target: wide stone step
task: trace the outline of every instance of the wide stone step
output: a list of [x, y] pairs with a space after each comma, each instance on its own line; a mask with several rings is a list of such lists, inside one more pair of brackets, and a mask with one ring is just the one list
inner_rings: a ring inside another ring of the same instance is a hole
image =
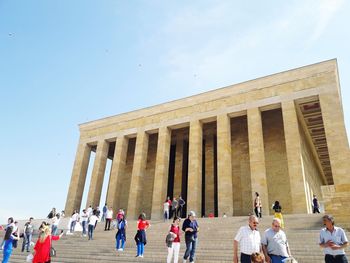
[[[115, 230], [108, 231], [104, 231], [104, 223], [99, 223], [94, 233], [94, 240], [89, 241], [78, 232], [73, 235], [65, 235], [61, 240], [52, 242], [57, 252], [57, 257], [53, 258], [52, 262], [72, 263], [115, 262], [165, 262], [167, 254], [167, 248], [165, 244], [165, 237], [169, 229], [170, 221], [165, 223], [161, 221], [151, 221], [152, 226], [147, 232], [148, 243], [145, 249], [145, 258], [135, 258], [136, 250], [136, 246], [133, 239], [136, 232], [136, 221], [128, 221], [127, 238], [125, 251], [116, 253], [115, 248]], [[232, 262], [233, 252], [233, 240], [235, 235], [240, 227], [247, 224], [247, 217], [234, 217], [230, 218], [197, 219], [200, 226], [199, 239], [196, 255], [196, 262], [210, 263]], [[287, 235], [293, 255], [297, 258], [299, 262], [316, 263], [324, 262], [322, 252], [318, 245], [319, 232], [322, 225], [321, 219], [322, 215], [285, 215], [286, 228], [284, 229]], [[26, 253], [21, 253], [20, 248], [23, 242], [19, 241], [19, 247], [14, 252], [11, 258], [10, 262], [25, 262]], [[260, 220], [259, 229], [262, 235], [265, 229], [271, 226], [273, 216], [268, 216]], [[182, 232], [181, 240], [180, 259], [183, 255], [185, 250], [184, 235]], [[60, 228], [66, 229], [68, 225], [68, 220], [66, 219], [61, 222]]]

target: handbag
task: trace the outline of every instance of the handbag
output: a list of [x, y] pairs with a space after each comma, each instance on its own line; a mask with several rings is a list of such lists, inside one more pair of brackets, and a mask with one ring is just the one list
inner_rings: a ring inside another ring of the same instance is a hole
[[56, 253], [57, 254], [55, 249], [51, 246], [50, 249], [50, 257], [56, 257]]
[[28, 254], [26, 258], [26, 262], [32, 262], [33, 258], [34, 258], [33, 254]]
[[50, 257], [56, 257], [57, 253], [55, 249], [53, 248], [52, 244], [52, 240], [50, 237]]

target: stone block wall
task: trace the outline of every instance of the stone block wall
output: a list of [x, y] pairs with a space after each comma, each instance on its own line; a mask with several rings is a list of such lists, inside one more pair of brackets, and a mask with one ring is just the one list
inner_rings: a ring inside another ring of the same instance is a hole
[[157, 146], [158, 138], [158, 134], [150, 134], [149, 137], [149, 144], [147, 156], [147, 162], [146, 166], [145, 175], [143, 179], [142, 186], [143, 191], [142, 192], [142, 211], [139, 212], [145, 212], [147, 217], [149, 218], [151, 214], [152, 206], [152, 200], [153, 190], [154, 180], [156, 161]]
[[249, 151], [249, 147], [247, 127], [247, 116], [242, 116], [240, 117], [236, 117], [231, 119], [231, 136], [232, 158], [232, 166], [233, 188], [233, 215], [247, 215], [253, 211], [252, 200], [251, 177], [250, 172]]
[[270, 208], [270, 213], [273, 214], [273, 210], [271, 208], [272, 204], [277, 200], [279, 201], [282, 207], [282, 213], [291, 213], [292, 209], [289, 205], [291, 201], [291, 193], [289, 181], [288, 166], [286, 151], [283, 122], [281, 109], [276, 109], [274, 110], [266, 111], [262, 112], [262, 117], [263, 133], [265, 157], [268, 192]]
[[300, 129], [301, 147], [302, 160], [304, 169], [306, 185], [308, 202], [308, 212], [312, 214], [312, 204], [313, 194], [315, 194], [320, 202], [322, 199], [321, 186], [325, 184], [322, 179], [322, 176], [319, 170], [314, 156], [312, 152], [312, 146], [307, 140], [304, 130]]
[[121, 187], [120, 187], [117, 200], [119, 200], [119, 207], [125, 209], [127, 213], [127, 207], [130, 188], [132, 170], [133, 166], [134, 157], [136, 142], [136, 138], [130, 138], [128, 141], [128, 148], [127, 153], [126, 164], [124, 170], [120, 179], [121, 181]]

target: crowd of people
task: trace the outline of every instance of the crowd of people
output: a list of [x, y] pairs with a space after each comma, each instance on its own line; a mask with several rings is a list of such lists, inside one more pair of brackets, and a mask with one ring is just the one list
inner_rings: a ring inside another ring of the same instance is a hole
[[[266, 229], [262, 237], [257, 229], [259, 221], [262, 217], [262, 206], [259, 194], [255, 193], [254, 208], [255, 215], [249, 215], [248, 224], [239, 229], [233, 241], [233, 263], [252, 263], [279, 263], [296, 262], [291, 253], [286, 234], [283, 230], [284, 224], [282, 213], [282, 208], [279, 201], [275, 201], [271, 208], [275, 211], [274, 217], [270, 228]], [[19, 238], [23, 239], [21, 252], [30, 252], [33, 245], [32, 254], [28, 254], [26, 261], [36, 263], [46, 263], [51, 262], [51, 258], [56, 253], [51, 242], [58, 240], [63, 236], [63, 229], [58, 236], [58, 228], [61, 218], [65, 217], [64, 211], [57, 213], [54, 207], [47, 216], [48, 221], [43, 221], [38, 230], [38, 235], [35, 245], [32, 241], [34, 232], [33, 217], [29, 218], [20, 232], [18, 224], [12, 217], [8, 219], [8, 223], [4, 229], [5, 233], [0, 249], [4, 251], [2, 263], [8, 263], [13, 250], [17, 246]], [[181, 233], [184, 233], [184, 241], [186, 247], [183, 257], [183, 263], [195, 261], [195, 255], [198, 242], [199, 225], [194, 211], [190, 211], [182, 224], [181, 221], [185, 202], [180, 195], [177, 199], [168, 197], [163, 204], [165, 221], [173, 218], [166, 235], [165, 242], [168, 252], [166, 259], [167, 263], [173, 262], [178, 263], [180, 250]], [[88, 236], [88, 240], [93, 240], [93, 234], [98, 222], [105, 222], [104, 231], [116, 229], [115, 242], [116, 253], [124, 252], [126, 241], [126, 232], [128, 224], [124, 210], [120, 208], [115, 216], [112, 208], [105, 204], [101, 212], [99, 207], [83, 209], [81, 213], [75, 210], [70, 217], [67, 235], [72, 235], [76, 230], [81, 231], [82, 238]], [[323, 221], [325, 228], [321, 230], [319, 245], [324, 251], [326, 263], [348, 263], [344, 249], [349, 244], [346, 235], [343, 229], [334, 225], [334, 217], [325, 214]], [[138, 216], [137, 229], [134, 238], [136, 245], [136, 257], [143, 258], [147, 241], [146, 232], [151, 226], [144, 212]], [[315, 195], [313, 205], [313, 213], [319, 213], [319, 206]], [[240, 254], [237, 253], [240, 247]], [[227, 217], [225, 213], [223, 217]]]

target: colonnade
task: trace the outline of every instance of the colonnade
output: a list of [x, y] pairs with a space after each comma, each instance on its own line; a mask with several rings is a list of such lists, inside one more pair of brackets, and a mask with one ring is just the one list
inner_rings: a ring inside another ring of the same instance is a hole
[[[103, 179], [104, 179], [109, 147], [109, 143], [115, 141], [115, 146], [106, 199], [106, 203], [115, 209], [119, 208], [121, 196], [121, 188], [128, 187], [127, 206], [123, 207], [127, 212], [129, 218], [135, 218], [143, 209], [142, 204], [144, 180], [149, 148], [149, 135], [157, 133], [157, 142], [154, 175], [154, 180], [146, 183], [152, 183], [151, 210], [151, 218], [161, 218], [163, 209], [163, 203], [167, 195], [169, 163], [169, 158], [173, 126], [160, 126], [157, 130], [148, 131], [143, 127], [137, 127], [136, 134], [124, 134], [116, 138], [101, 138], [92, 142], [80, 140], [77, 151], [65, 209], [68, 214], [75, 209], [80, 209], [85, 184], [92, 146], [96, 146], [96, 152], [88, 194], [86, 206], [92, 205], [94, 207], [100, 205]], [[287, 194], [290, 200], [290, 213], [305, 213], [309, 211], [308, 204], [308, 197], [301, 155], [300, 122], [297, 111], [295, 100], [285, 101], [278, 105], [283, 117], [284, 140], [286, 153], [289, 181], [283, 182], [289, 185], [290, 190]], [[233, 192], [232, 157], [231, 134], [231, 119], [236, 113], [225, 113], [212, 117], [211, 121], [216, 122], [217, 154], [217, 204], [218, 216], [227, 215], [234, 215], [234, 195], [239, 194]], [[278, 185], [268, 185], [264, 146], [264, 140], [262, 120], [262, 108], [257, 107], [244, 110], [247, 121], [249, 149], [250, 185], [242, 186], [251, 188], [251, 201], [255, 192], [259, 192], [261, 198], [264, 214], [269, 213], [269, 187], [278, 187]], [[194, 210], [198, 212], [202, 210], [202, 180], [203, 124], [207, 120], [194, 117], [190, 122], [181, 125], [188, 127], [189, 131], [187, 198], [187, 209]], [[136, 136], [136, 140], [130, 181], [130, 185], [124, 185], [120, 179], [125, 171], [129, 139]]]

